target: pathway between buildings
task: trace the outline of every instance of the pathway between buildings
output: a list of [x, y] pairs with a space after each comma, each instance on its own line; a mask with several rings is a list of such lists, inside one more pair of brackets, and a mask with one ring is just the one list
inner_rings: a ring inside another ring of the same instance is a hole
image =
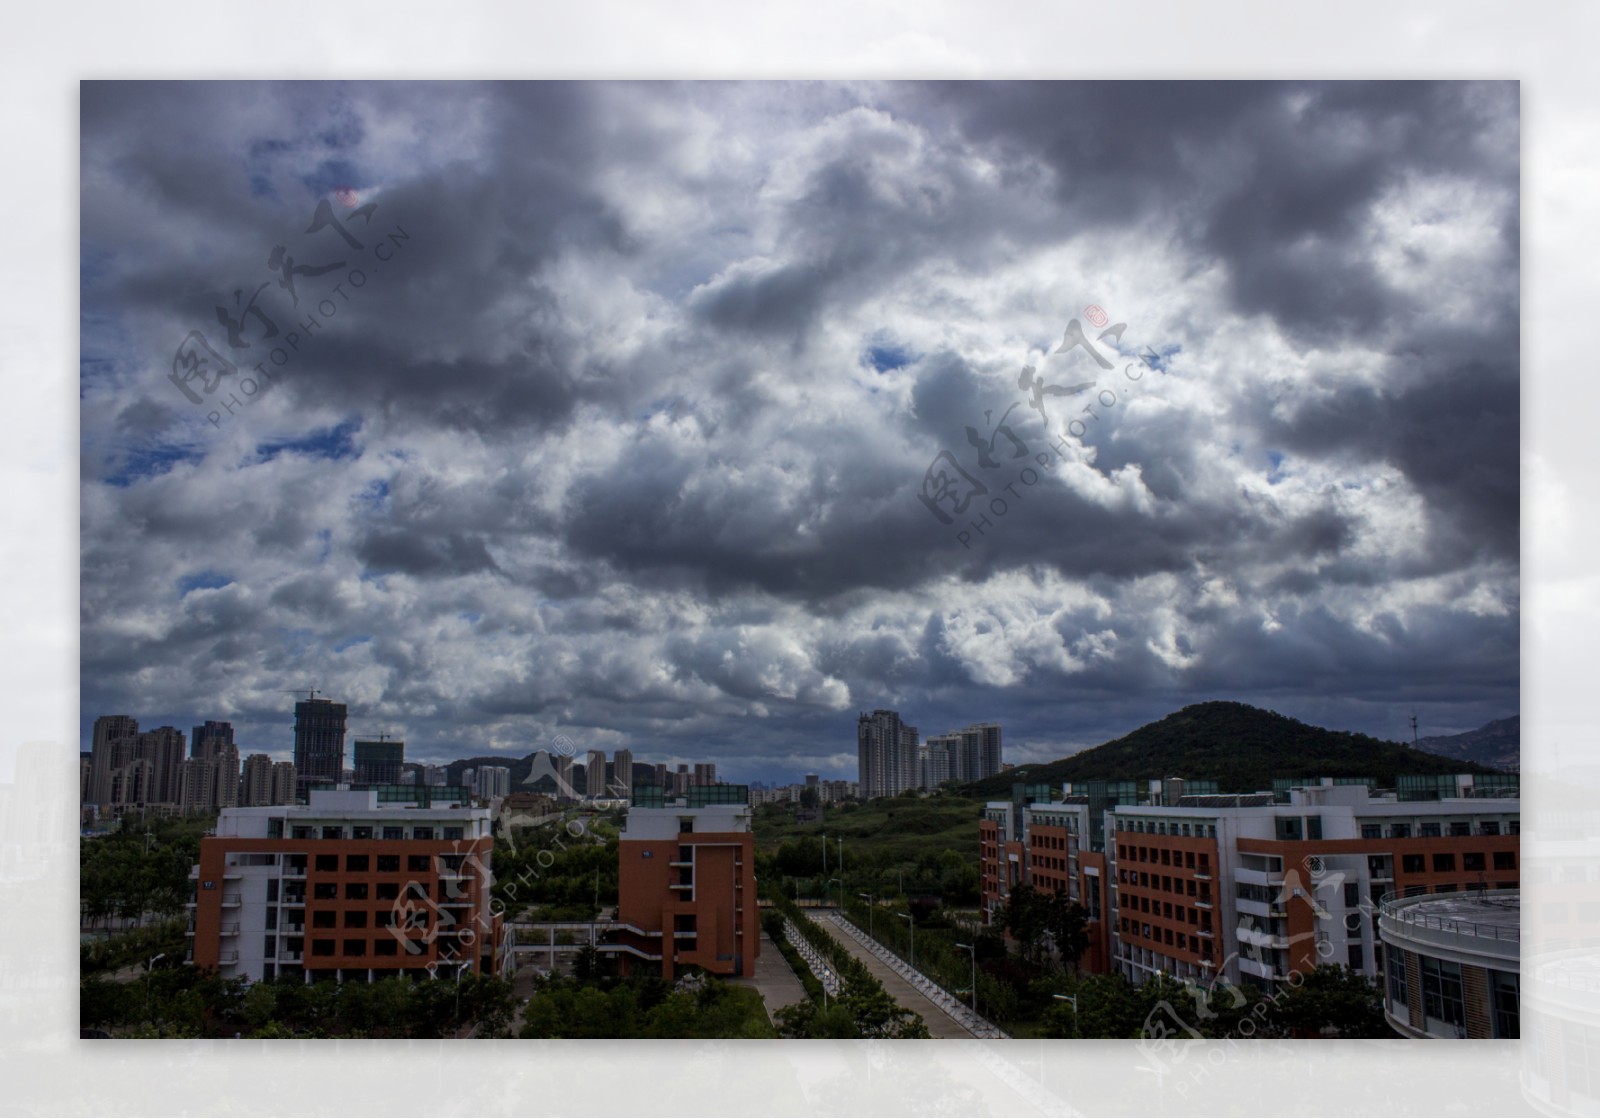
[[934, 1039], [973, 1039], [975, 1035], [914, 987], [874, 954], [859, 940], [845, 929], [826, 920], [826, 913], [814, 913], [813, 918], [822, 918], [828, 931], [881, 982], [885, 990], [899, 1005], [920, 1015]]
[[727, 980], [732, 984], [753, 987], [762, 998], [769, 1020], [777, 1026], [777, 1010], [806, 1000], [805, 989], [778, 948], [771, 940], [763, 929], [760, 935], [761, 945], [754, 976]]

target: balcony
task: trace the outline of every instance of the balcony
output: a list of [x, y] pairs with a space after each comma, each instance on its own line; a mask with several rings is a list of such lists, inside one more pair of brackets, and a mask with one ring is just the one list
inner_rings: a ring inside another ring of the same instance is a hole
[[281, 877], [295, 879], [302, 879], [306, 877], [307, 873], [307, 868], [305, 864], [286, 864], [283, 868]]
[[224, 896], [220, 903], [221, 908], [227, 909], [234, 908], [239, 908], [241, 904], [241, 898], [237, 896]]
[[236, 965], [239, 961], [239, 954], [235, 952], [219, 954], [218, 961], [219, 966], [227, 966]]
[[240, 927], [239, 923], [226, 923], [221, 926], [220, 931], [220, 935], [226, 937], [239, 935]]
[[291, 934], [298, 935], [303, 934], [305, 927], [303, 923], [284, 924], [280, 931], [286, 934]]
[[277, 958], [279, 963], [296, 964], [303, 961], [303, 954], [297, 953], [280, 952]]

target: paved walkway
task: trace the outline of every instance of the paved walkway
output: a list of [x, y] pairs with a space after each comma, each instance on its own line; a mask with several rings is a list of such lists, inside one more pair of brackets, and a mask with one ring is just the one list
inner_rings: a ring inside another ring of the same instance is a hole
[[807, 997], [803, 986], [776, 945], [771, 940], [763, 929], [760, 935], [760, 954], [756, 962], [755, 973], [752, 977], [741, 977], [728, 980], [731, 984], [753, 987], [762, 998], [769, 1020], [776, 1026], [776, 1014], [779, 1009], [804, 1001]]
[[824, 926], [853, 956], [865, 965], [870, 973], [881, 982], [885, 990], [899, 1005], [920, 1015], [934, 1039], [972, 1039], [976, 1036], [952, 1018], [934, 1002], [915, 988], [844, 929], [828, 921]]

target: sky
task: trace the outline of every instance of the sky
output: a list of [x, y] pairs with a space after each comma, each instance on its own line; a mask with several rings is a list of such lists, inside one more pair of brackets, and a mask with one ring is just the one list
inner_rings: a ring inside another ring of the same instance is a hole
[[1394, 738], [1460, 732], [1519, 711], [1519, 108], [1517, 83], [528, 83], [86, 83], [81, 96], [81, 727], [114, 712], [151, 726], [231, 719], [243, 750], [290, 756], [293, 694], [310, 688], [349, 705], [351, 734], [403, 736], [411, 760], [527, 753], [565, 735], [579, 750], [631, 748], [637, 761], [710, 762], [736, 782], [855, 776], [857, 713], [890, 706], [925, 734], [999, 720], [1009, 762], [1054, 759], [1206, 699], [1242, 700], [1320, 725]]

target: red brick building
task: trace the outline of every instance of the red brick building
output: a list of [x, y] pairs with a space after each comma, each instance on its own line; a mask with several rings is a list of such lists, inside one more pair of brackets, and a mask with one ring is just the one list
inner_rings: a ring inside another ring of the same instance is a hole
[[[642, 967], [669, 979], [691, 965], [720, 976], [752, 976], [761, 943], [750, 810], [745, 803], [691, 805], [696, 801], [686, 798], [673, 805], [631, 808], [619, 845], [619, 886], [618, 925], [600, 950], [615, 954], [625, 975]], [[739, 785], [713, 788], [742, 789]]]
[[198, 967], [253, 981], [281, 977], [366, 981], [391, 975], [453, 975], [460, 970], [500, 974], [505, 967], [501, 918], [490, 910], [490, 856], [493, 842], [488, 810], [458, 804], [420, 808], [403, 803], [379, 804], [377, 791], [313, 791], [308, 805], [224, 809], [215, 835], [202, 838], [199, 863], [192, 871], [191, 959]]

